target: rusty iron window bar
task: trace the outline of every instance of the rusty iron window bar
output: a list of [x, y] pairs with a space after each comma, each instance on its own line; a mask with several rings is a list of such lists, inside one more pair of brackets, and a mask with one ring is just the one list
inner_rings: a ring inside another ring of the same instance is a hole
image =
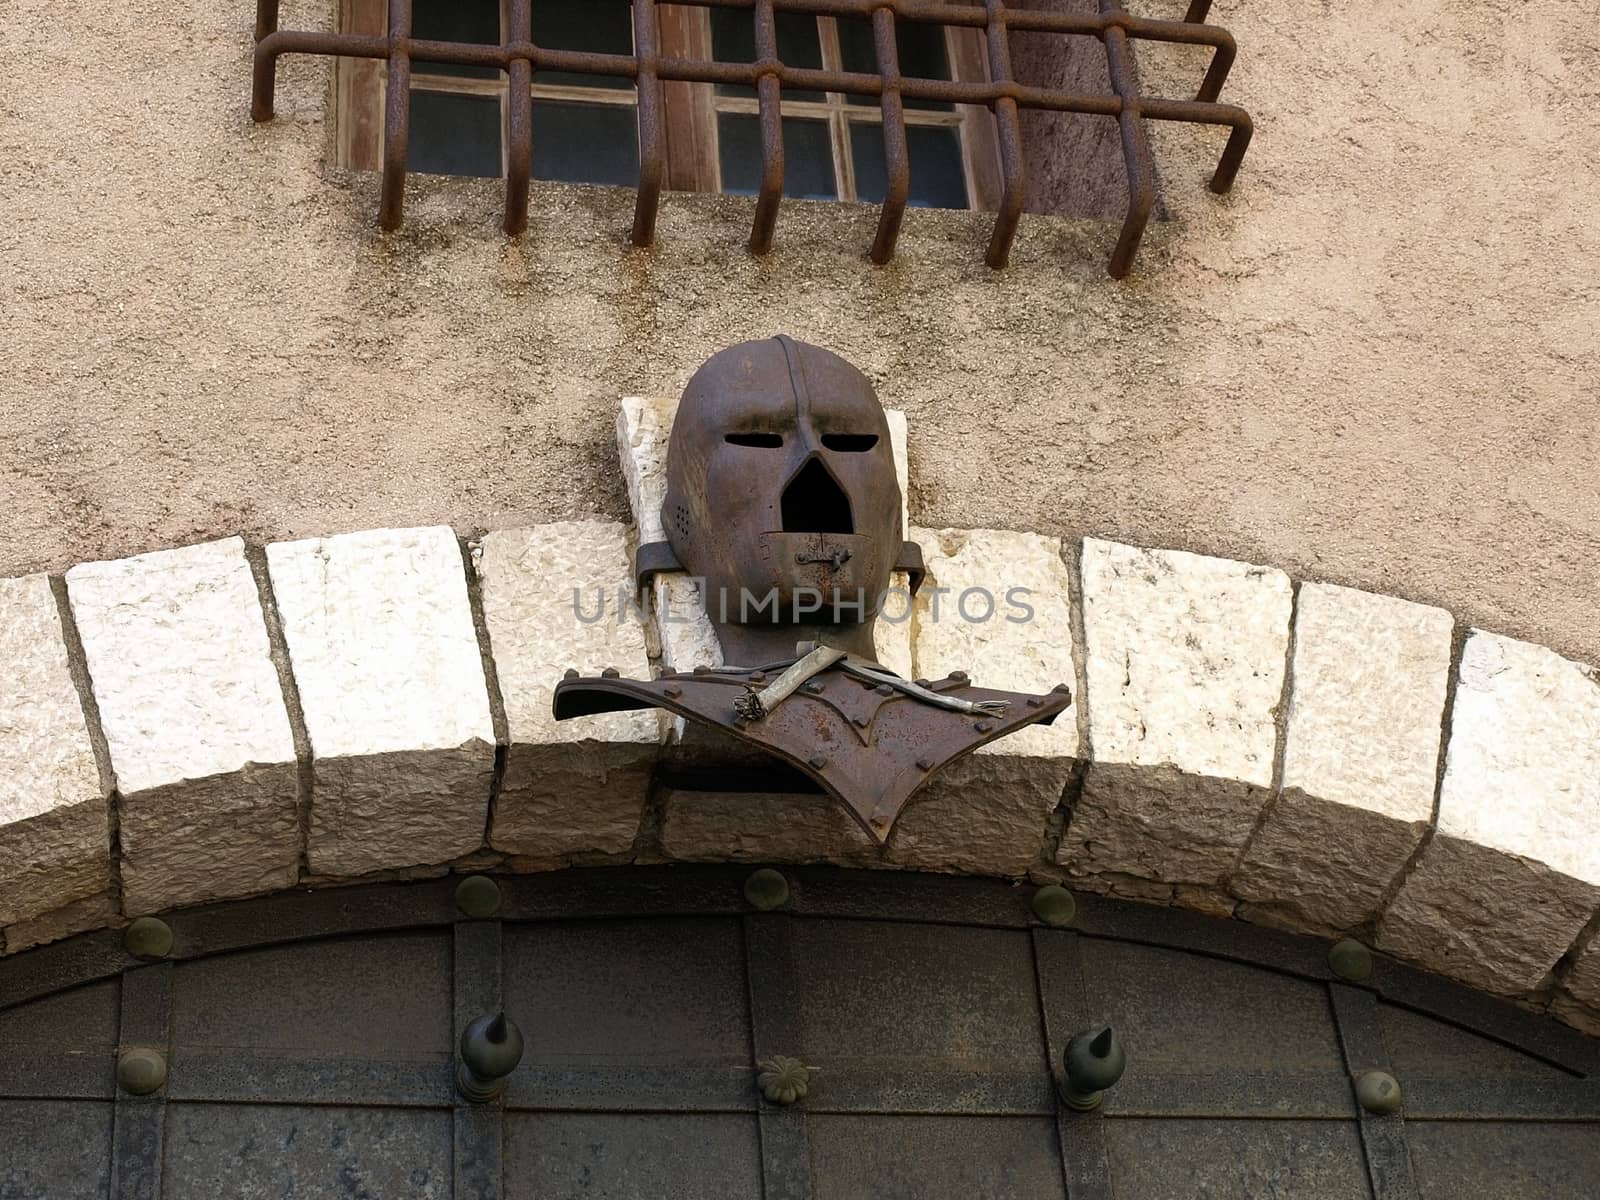
[[[1117, 0], [1099, 0], [1095, 15], [1008, 8], [1004, 0], [965, 4], [931, 0], [670, 0], [693, 7], [743, 9], [753, 13], [757, 61], [745, 63], [665, 57], [658, 52], [656, 0], [631, 0], [635, 45], [631, 55], [538, 47], [531, 38], [533, 0], [506, 0], [505, 34], [499, 45], [412, 39], [412, 0], [388, 0], [388, 36], [279, 29], [279, 0], [257, 0], [251, 117], [258, 123], [272, 119], [277, 58], [292, 53], [385, 59], [387, 74], [380, 195], [380, 226], [393, 231], [402, 221], [412, 60], [498, 68], [510, 77], [503, 229], [513, 237], [526, 229], [532, 161], [532, 77], [535, 70], [630, 77], [637, 87], [640, 167], [631, 242], [644, 247], [653, 241], [665, 165], [662, 81], [744, 85], [757, 89], [763, 167], [749, 247], [758, 256], [770, 250], [782, 196], [784, 165], [780, 96], [784, 88], [877, 98], [881, 104], [887, 188], [869, 258], [880, 265], [891, 259], [909, 197], [910, 177], [905, 99], [983, 106], [995, 116], [1003, 191], [985, 260], [993, 268], [1005, 267], [1023, 209], [1026, 177], [1019, 112], [1028, 109], [1099, 115], [1117, 119], [1128, 184], [1128, 208], [1107, 270], [1115, 279], [1127, 276], [1154, 205], [1153, 165], [1144, 120], [1163, 120], [1229, 127], [1230, 134], [1208, 187], [1219, 195], [1230, 190], [1252, 135], [1252, 121], [1245, 109], [1217, 101], [1237, 51], [1231, 34], [1206, 22], [1212, 0], [1192, 0], [1182, 21], [1132, 17]], [[1112, 94], [1085, 95], [1020, 84], [1011, 72], [1011, 31], [1097, 37], [1104, 45]], [[879, 71], [871, 74], [787, 66], [777, 56], [776, 16], [777, 12], [870, 19]], [[990, 77], [986, 83], [901, 76], [895, 34], [897, 19], [983, 31]], [[1142, 96], [1136, 84], [1128, 44], [1132, 39], [1211, 47], [1210, 63], [1193, 101]]]

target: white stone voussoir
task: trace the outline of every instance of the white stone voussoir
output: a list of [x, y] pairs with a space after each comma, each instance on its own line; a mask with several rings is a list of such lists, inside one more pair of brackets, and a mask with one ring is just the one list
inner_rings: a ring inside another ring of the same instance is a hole
[[58, 609], [47, 576], [0, 580], [0, 927], [33, 918], [53, 909], [108, 890], [110, 884], [108, 808], [82, 708], [70, 674]]
[[1441, 609], [1341, 587], [1306, 582], [1299, 590], [1294, 628], [1289, 707], [1281, 789], [1231, 879], [1231, 891], [1251, 905], [1245, 912], [1276, 925], [1322, 933], [1352, 929], [1374, 917], [1388, 888], [1404, 868], [1431, 822], [1451, 652], [1453, 618]]
[[494, 733], [481, 655], [473, 622], [459, 543], [449, 528], [385, 529], [268, 545], [266, 558], [312, 752], [314, 774], [307, 845], [308, 868], [315, 875], [344, 876], [453, 859], [477, 849], [483, 840], [494, 766]]
[[297, 878], [301, 843], [297, 812], [297, 767], [293, 739], [253, 575], [239, 537], [116, 560], [78, 565], [65, 574], [71, 609], [81, 638], [117, 786], [123, 907], [129, 917], [186, 904], [264, 892], [292, 885]]
[[473, 558], [509, 739], [501, 788], [495, 803], [489, 842], [499, 852], [559, 862], [569, 855], [622, 853], [633, 847], [660, 738], [660, 724], [653, 710], [598, 714], [556, 722], [552, 712], [553, 689], [567, 668], [591, 675], [613, 666], [625, 677], [651, 678], [640, 612], [632, 603], [630, 535], [622, 523], [564, 522], [489, 533], [473, 547]]
[[1377, 931], [1380, 948], [1487, 990], [1514, 994], [1533, 989], [1568, 950], [1600, 905], [1600, 684], [1594, 671], [1538, 646], [1473, 629], [1463, 648], [1435, 833], [1391, 903]]
[[1292, 600], [1289, 579], [1277, 570], [1177, 551], [1149, 550], [1086, 538], [1081, 558], [1088, 693], [1086, 703], [1092, 759], [1058, 855], [1074, 881], [1091, 888], [1098, 874], [1210, 886], [1219, 883], [1237, 860], [1270, 792], [1276, 744], [1276, 718], [1284, 680]]
[[[1071, 610], [1071, 582], [1059, 538], [1004, 530], [913, 529], [910, 536], [921, 545], [927, 574], [916, 600], [913, 649], [916, 675], [936, 678], [965, 669], [979, 686], [1041, 694], [1060, 684], [1076, 689]], [[1045, 828], [1060, 799], [1080, 754], [1076, 703], [1049, 725], [1027, 727], [981, 748], [937, 775], [898, 819], [888, 847], [888, 860], [910, 868], [1021, 876], [1039, 860]]]

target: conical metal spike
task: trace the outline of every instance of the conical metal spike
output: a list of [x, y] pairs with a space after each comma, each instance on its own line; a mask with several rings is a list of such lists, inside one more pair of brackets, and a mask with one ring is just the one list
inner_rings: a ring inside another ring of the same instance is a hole
[[486, 1037], [492, 1042], [499, 1044], [503, 1043], [507, 1038], [506, 1015], [502, 1010], [496, 1016], [485, 1031]]
[[1114, 1039], [1113, 1027], [1108, 1026], [1092, 1039], [1090, 1046], [1091, 1051], [1097, 1058], [1104, 1058], [1110, 1053]]

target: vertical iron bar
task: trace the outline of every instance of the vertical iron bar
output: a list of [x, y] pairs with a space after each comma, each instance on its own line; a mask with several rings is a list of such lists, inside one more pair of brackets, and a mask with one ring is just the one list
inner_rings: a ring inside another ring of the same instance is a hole
[[[995, 99], [993, 107], [996, 120], [1002, 167], [1002, 195], [986, 257], [987, 264], [995, 270], [1006, 266], [1025, 200], [1026, 180], [1017, 101], [1008, 94]], [[987, 16], [986, 26], [991, 82], [1009, 87], [1014, 84], [1010, 56], [1009, 34], [1004, 9], [1004, 0], [985, 0]]]
[[1253, 132], [1253, 123], [1250, 117], [1241, 111], [1241, 119], [1234, 123], [1217, 168], [1208, 186], [1214, 193], [1225, 194], [1231, 189], [1245, 153], [1250, 143]]
[[1236, 57], [1237, 48], [1232, 38], [1224, 32], [1223, 36], [1225, 40], [1214, 49], [1212, 58], [1206, 74], [1196, 95], [1198, 101], [1208, 103], [1216, 102]]
[[[776, 1054], [803, 1059], [807, 1050], [801, 1043], [803, 1029], [792, 998], [799, 993], [792, 960], [791, 917], [781, 912], [747, 914], [743, 921], [747, 984], [750, 1007], [752, 1057], [756, 1062]], [[763, 1098], [758, 1102], [764, 1200], [813, 1200], [808, 1133], [803, 1105], [775, 1106]]]
[[[1154, 203], [1154, 191], [1149, 149], [1139, 107], [1139, 98], [1128, 54], [1126, 32], [1118, 25], [1108, 25], [1101, 35], [1105, 49], [1110, 80], [1121, 102], [1119, 123], [1129, 191], [1129, 205], [1117, 243], [1107, 267], [1110, 277], [1121, 279], [1129, 273]], [[1123, 11], [1118, 0], [1098, 0], [1101, 15], [1120, 16]]]
[[883, 5], [872, 12], [873, 31], [878, 68], [883, 81], [881, 100], [882, 128], [887, 184], [875, 238], [869, 257], [876, 264], [885, 264], [892, 258], [909, 197], [910, 171], [904, 103], [900, 91], [900, 73], [896, 40], [896, 19], [894, 9]]
[[[1063, 1069], [1061, 1063], [1067, 1041], [1075, 1032], [1102, 1023], [1109, 1014], [1090, 1011], [1086, 1003], [1079, 934], [1065, 930], [1033, 929], [1032, 936], [1034, 964], [1049, 1070], [1054, 1079]], [[1104, 1136], [1104, 1117], [1098, 1112], [1076, 1113], [1063, 1106], [1057, 1096], [1057, 1124], [1066, 1194], [1073, 1200], [1114, 1200]]]
[[[508, 113], [505, 204], [503, 226], [508, 235], [517, 236], [526, 230], [531, 173], [532, 133], [532, 64], [527, 58], [517, 57], [510, 62], [508, 70]], [[506, 33], [503, 45], [531, 42], [531, 0], [508, 0]]]
[[[160, 1200], [162, 1178], [166, 1085], [147, 1096], [132, 1096], [118, 1087], [114, 1104], [111, 1200]], [[126, 970], [121, 979], [119, 1050], [139, 1047], [157, 1049], [170, 1063], [171, 963], [157, 963]]]
[[252, 121], [263, 122], [273, 118], [275, 97], [276, 54], [262, 52], [258, 43], [277, 30], [279, 22], [279, 0], [258, 0], [254, 39], [257, 44], [253, 59], [252, 84]]
[[389, 47], [382, 174], [380, 193], [380, 227], [388, 232], [397, 229], [402, 222], [408, 145], [411, 66], [409, 47], [412, 17], [412, 0], [389, 0]]
[[[1412, 1176], [1403, 1114], [1380, 1116], [1361, 1111], [1360, 1133], [1373, 1200], [1417, 1200], [1418, 1194]], [[1361, 1071], [1375, 1069], [1388, 1070], [1389, 1063], [1377, 1017], [1377, 1001], [1372, 991], [1332, 982], [1329, 986], [1335, 1025], [1351, 1083]]]
[[760, 188], [749, 246], [752, 253], [762, 255], [770, 250], [783, 190], [784, 172], [784, 153], [779, 78], [771, 71], [777, 62], [775, 19], [773, 0], [755, 0], [754, 11], [756, 53], [758, 64], [764, 68], [757, 81], [763, 169]]
[[257, 0], [257, 12], [254, 36], [254, 40], [258, 42], [271, 33], [277, 31], [279, 24], [279, 0]]
[[1213, 0], [1192, 0], [1183, 19], [1187, 23], [1200, 24], [1207, 20], [1211, 6]]
[[[502, 928], [500, 920], [459, 920], [454, 924], [452, 1055], [449, 1068], [454, 1092], [456, 1041], [469, 1022], [483, 1015], [502, 1011]], [[454, 1197], [458, 1200], [501, 1200], [503, 1194], [502, 1105], [498, 1102], [475, 1104], [456, 1094], [453, 1112]]]
[[663, 93], [658, 74], [657, 19], [655, 0], [633, 0], [636, 60], [638, 65], [636, 80], [640, 155], [640, 171], [633, 224], [630, 239], [635, 246], [648, 246], [653, 242], [665, 164], [662, 131]]

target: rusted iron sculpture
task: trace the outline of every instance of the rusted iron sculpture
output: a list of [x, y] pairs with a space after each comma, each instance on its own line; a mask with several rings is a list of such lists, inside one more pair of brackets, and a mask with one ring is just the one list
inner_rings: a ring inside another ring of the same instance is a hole
[[781, 336], [737, 345], [712, 356], [695, 374], [682, 397], [669, 441], [663, 522], [669, 540], [640, 547], [635, 570], [640, 587], [661, 571], [685, 570], [702, 581], [702, 596], [728, 666], [667, 673], [655, 680], [568, 676], [554, 689], [555, 718], [657, 706], [723, 731], [791, 765], [844, 804], [880, 844], [910, 797], [948, 763], [1021, 727], [1050, 721], [1071, 704], [1066, 685], [1040, 696], [976, 688], [962, 671], [937, 681], [907, 681], [876, 662], [873, 630], [895, 570], [908, 571], [913, 592], [923, 577], [920, 547], [902, 539], [901, 498], [886, 419], [868, 379], [832, 352]]

